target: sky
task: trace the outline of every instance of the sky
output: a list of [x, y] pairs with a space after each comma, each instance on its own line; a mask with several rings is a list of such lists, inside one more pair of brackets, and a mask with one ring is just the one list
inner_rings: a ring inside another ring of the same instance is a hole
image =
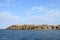
[[27, 24], [45, 24], [58, 25], [60, 24], [60, 0], [0, 0], [0, 29], [4, 29], [10, 26], [10, 25], [14, 25]]

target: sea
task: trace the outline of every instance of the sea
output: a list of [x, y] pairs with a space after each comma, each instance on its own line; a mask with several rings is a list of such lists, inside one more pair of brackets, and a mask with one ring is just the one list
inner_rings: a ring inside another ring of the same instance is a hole
[[60, 30], [8, 30], [0, 29], [0, 40], [60, 40]]

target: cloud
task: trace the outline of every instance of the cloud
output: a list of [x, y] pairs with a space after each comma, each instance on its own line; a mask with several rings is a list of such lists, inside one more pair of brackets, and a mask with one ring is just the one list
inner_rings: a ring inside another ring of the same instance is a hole
[[[27, 14], [31, 14], [27, 16], [31, 19], [30, 20], [32, 19], [32, 21], [36, 21], [49, 24], [56, 24], [60, 24], [59, 21], [60, 23], [60, 9], [52, 9], [46, 8], [42, 6], [40, 7], [32, 7], [31, 10], [29, 10]], [[57, 22], [58, 23], [56, 23], [56, 22]]]
[[[52, 9], [46, 8], [42, 6], [40, 7], [32, 7], [31, 10], [28, 11], [26, 15], [27, 16], [18, 16], [14, 15], [10, 12], [4, 11], [0, 12], [0, 28], [5, 28], [11, 24], [11, 25], [16, 24], [60, 24], [60, 10], [58, 9]], [[39, 12], [36, 12], [37, 11]], [[42, 12], [41, 13], [41, 11], [42, 11]]]
[[27, 16], [35, 15], [39, 15], [45, 13], [47, 13], [48, 10], [49, 9], [42, 6], [36, 7], [33, 6], [27, 13]]
[[[60, 24], [59, 21], [60, 23], [60, 10], [58, 9], [52, 9], [46, 8], [42, 6], [40, 7], [33, 7], [27, 12], [26, 16], [20, 18], [21, 23], [22, 23], [29, 24], [27, 23], [34, 24]], [[36, 11], [37, 11], [37, 12], [36, 13]]]
[[52, 9], [48, 11], [45, 15], [47, 17], [54, 18], [52, 19], [60, 18], [60, 10], [54, 9]]
[[[20, 17], [11, 14], [10, 12], [5, 12], [4, 10], [3, 12], [0, 12], [0, 17], [2, 19], [8, 20], [11, 21], [11, 20], [14, 20], [14, 21], [16, 20]], [[16, 19], [14, 20], [14, 19]]]
[[7, 6], [13, 1], [11, 0], [2, 0], [0, 4], [0, 6]]
[[41, 6], [39, 7], [32, 7], [32, 11], [36, 11], [34, 10], [38, 11], [36, 10], [41, 11], [43, 11], [47, 10], [43, 7]]
[[9, 12], [5, 11], [1, 11], [3, 12], [0, 12], [0, 28], [4, 28], [11, 24], [16, 24], [20, 21], [19, 20], [20, 17], [13, 15]]

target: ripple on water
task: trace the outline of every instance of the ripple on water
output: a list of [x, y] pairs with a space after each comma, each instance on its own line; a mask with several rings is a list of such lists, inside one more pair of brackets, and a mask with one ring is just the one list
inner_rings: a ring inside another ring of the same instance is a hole
[[37, 30], [39, 31], [31, 30], [0, 30], [0, 40], [60, 40], [60, 30]]

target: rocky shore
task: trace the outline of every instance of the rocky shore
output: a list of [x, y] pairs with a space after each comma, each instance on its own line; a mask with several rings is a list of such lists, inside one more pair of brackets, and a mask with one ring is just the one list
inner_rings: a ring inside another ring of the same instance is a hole
[[12, 25], [5, 29], [10, 30], [46, 30], [57, 29], [59, 30], [60, 29], [60, 25], [51, 25], [43, 24], [39, 25], [33, 24], [24, 24], [20, 25]]

